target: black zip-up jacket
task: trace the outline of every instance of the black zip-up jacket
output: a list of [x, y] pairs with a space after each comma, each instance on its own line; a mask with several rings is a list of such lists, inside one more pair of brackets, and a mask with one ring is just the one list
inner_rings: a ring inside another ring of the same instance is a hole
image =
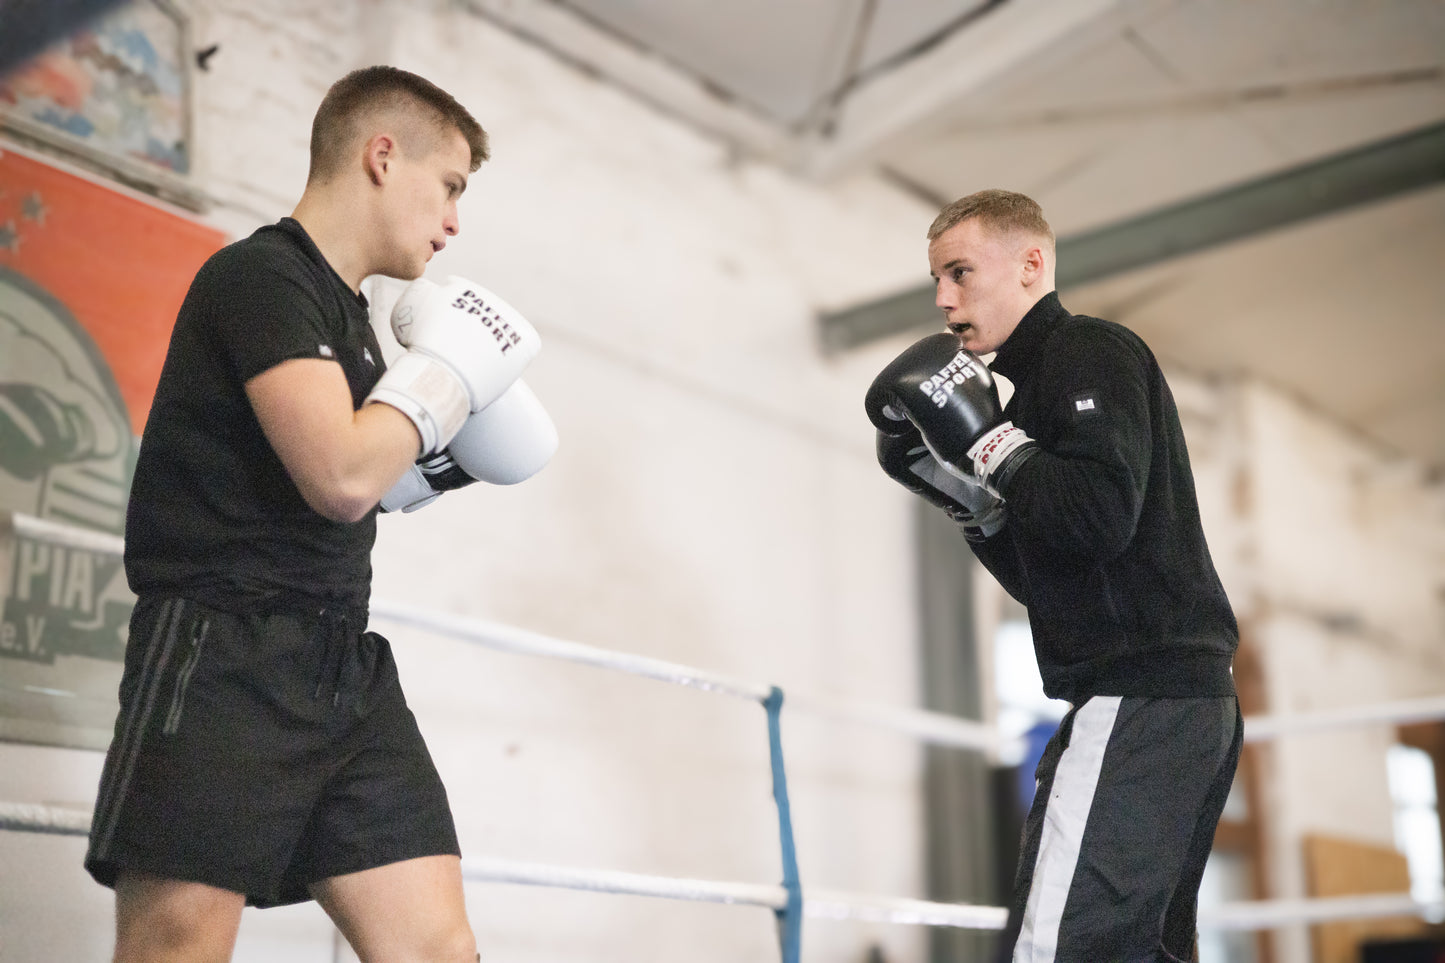
[[1237, 624], [1205, 544], [1190, 465], [1175, 403], [1157, 361], [1140, 338], [1119, 324], [1067, 312], [1053, 292], [1033, 306], [998, 352], [991, 368], [1016, 386], [1004, 414], [1042, 448], [1020, 466], [1004, 492], [1010, 519], [1000, 532], [972, 549], [1008, 592], [1027, 607], [1045, 693], [1077, 704], [1092, 695], [1180, 697], [1233, 695], [1230, 664], [1238, 642]]

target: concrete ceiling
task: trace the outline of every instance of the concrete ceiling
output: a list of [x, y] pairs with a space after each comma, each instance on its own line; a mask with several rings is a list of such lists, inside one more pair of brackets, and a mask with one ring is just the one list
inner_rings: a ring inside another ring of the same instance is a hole
[[[873, 168], [929, 203], [940, 204], [986, 186], [1022, 190], [1040, 200], [1062, 239], [1285, 172], [1331, 155], [1445, 121], [1445, 3], [1440, 0], [785, 0], [466, 0], [473, 10], [589, 68], [650, 103], [747, 151], [816, 178]], [[1111, 317], [1139, 330], [1162, 357], [1204, 373], [1249, 374], [1286, 389], [1388, 448], [1445, 471], [1445, 169], [1440, 183], [1061, 291], [1070, 308]], [[919, 331], [938, 322], [920, 314]]]

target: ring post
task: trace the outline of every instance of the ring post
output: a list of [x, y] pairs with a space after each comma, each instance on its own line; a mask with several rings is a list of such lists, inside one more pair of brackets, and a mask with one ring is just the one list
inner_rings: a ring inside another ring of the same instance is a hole
[[774, 800], [778, 809], [783, 872], [783, 886], [787, 894], [786, 907], [776, 910], [783, 963], [800, 963], [803, 900], [798, 870], [782, 750], [780, 727], [780, 713], [784, 696], [780, 687], [772, 686], [764, 705], [767, 712]]

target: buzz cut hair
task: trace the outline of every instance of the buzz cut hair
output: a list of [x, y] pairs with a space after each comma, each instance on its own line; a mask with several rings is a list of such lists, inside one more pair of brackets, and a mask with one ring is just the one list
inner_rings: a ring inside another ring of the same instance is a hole
[[380, 65], [354, 70], [333, 84], [323, 99], [311, 126], [309, 183], [324, 183], [343, 171], [359, 138], [370, 133], [366, 122], [383, 114], [393, 114], [401, 119], [401, 140], [408, 134], [419, 143], [404, 143], [401, 148], [425, 154], [450, 130], [461, 132], [470, 149], [470, 172], [475, 172], [490, 155], [487, 132], [450, 94], [421, 76], [392, 66]]
[[960, 198], [943, 208], [929, 227], [927, 237], [931, 241], [965, 220], [976, 218], [986, 230], [997, 234], [1010, 234], [1022, 232], [1047, 239], [1050, 249], [1055, 245], [1055, 236], [1038, 203], [1024, 194], [1000, 189], [987, 189]]

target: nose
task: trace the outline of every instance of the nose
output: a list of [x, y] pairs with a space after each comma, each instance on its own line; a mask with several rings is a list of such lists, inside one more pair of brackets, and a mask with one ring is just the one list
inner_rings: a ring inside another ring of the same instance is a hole
[[449, 236], [456, 236], [459, 232], [459, 217], [456, 209], [453, 205], [449, 207], [443, 221], [443, 228], [445, 233]]
[[941, 309], [947, 314], [951, 310], [957, 306], [957, 300], [952, 286], [945, 279], [940, 279], [936, 286], [935, 301], [936, 306]]

